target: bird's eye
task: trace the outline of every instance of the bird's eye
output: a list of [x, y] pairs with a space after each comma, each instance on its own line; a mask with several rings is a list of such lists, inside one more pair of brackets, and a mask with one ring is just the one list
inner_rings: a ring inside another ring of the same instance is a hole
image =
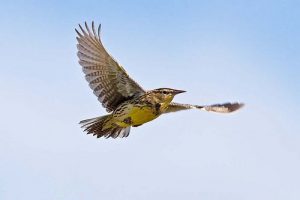
[[163, 94], [167, 94], [167, 91], [163, 91]]

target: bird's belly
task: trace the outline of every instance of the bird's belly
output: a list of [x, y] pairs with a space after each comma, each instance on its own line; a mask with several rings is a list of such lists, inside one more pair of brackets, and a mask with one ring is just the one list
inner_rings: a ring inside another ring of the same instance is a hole
[[130, 115], [131, 117], [132, 125], [140, 125], [150, 121], [153, 120], [159, 116], [159, 115], [155, 113], [155, 111], [150, 107], [145, 107], [147, 106], [139, 108], [138, 107], [134, 107], [131, 111]]
[[158, 117], [159, 116], [152, 107], [147, 106], [141, 107], [132, 106], [128, 106], [127, 109], [124, 110], [122, 115], [119, 115], [115, 117], [115, 120], [114, 120], [117, 125], [121, 127], [136, 126], [141, 125], [150, 121]]

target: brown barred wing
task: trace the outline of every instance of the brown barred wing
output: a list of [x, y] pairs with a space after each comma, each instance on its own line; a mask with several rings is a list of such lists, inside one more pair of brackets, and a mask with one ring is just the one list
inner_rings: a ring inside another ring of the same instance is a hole
[[78, 35], [77, 40], [78, 42], [77, 47], [78, 51], [79, 63], [82, 67], [85, 77], [88, 82], [90, 87], [98, 98], [98, 99], [107, 110], [109, 112], [113, 111], [119, 104], [133, 97], [145, 93], [144, 89], [140, 86], [132, 79], [131, 79], [122, 66], [117, 63], [117, 61], [112, 58], [105, 49], [100, 39], [100, 24], [96, 33], [95, 29], [94, 24], [92, 21], [92, 29], [90, 30], [86, 22], [85, 25], [85, 29], [79, 24], [80, 31], [75, 29]]

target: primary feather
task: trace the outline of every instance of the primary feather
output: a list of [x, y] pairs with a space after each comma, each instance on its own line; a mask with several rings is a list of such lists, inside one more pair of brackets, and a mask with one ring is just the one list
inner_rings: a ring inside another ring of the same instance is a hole
[[89, 28], [85, 22], [85, 31], [80, 24], [80, 31], [75, 29], [78, 35], [77, 40], [78, 42], [77, 47], [78, 51], [79, 63], [82, 67], [85, 77], [88, 82], [90, 87], [98, 98], [98, 99], [107, 110], [109, 112], [113, 111], [121, 103], [135, 96], [141, 95], [145, 92], [143, 88], [136, 83], [133, 79], [131, 79], [127, 73], [121, 65], [109, 55], [102, 44], [100, 37], [100, 24], [97, 34], [95, 30], [94, 23], [92, 23], [92, 32]]

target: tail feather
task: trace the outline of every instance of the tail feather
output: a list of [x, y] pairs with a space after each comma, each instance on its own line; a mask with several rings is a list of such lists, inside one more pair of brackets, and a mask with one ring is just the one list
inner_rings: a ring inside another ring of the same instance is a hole
[[120, 137], [120, 138], [129, 136], [130, 131], [130, 127], [124, 128], [116, 126], [118, 125], [110, 124], [111, 115], [107, 115], [99, 117], [83, 120], [78, 123], [82, 125], [83, 126], [80, 127], [85, 129], [83, 130], [87, 132], [87, 134], [92, 134], [98, 138], [101, 137], [109, 138], [110, 137], [115, 138]]

